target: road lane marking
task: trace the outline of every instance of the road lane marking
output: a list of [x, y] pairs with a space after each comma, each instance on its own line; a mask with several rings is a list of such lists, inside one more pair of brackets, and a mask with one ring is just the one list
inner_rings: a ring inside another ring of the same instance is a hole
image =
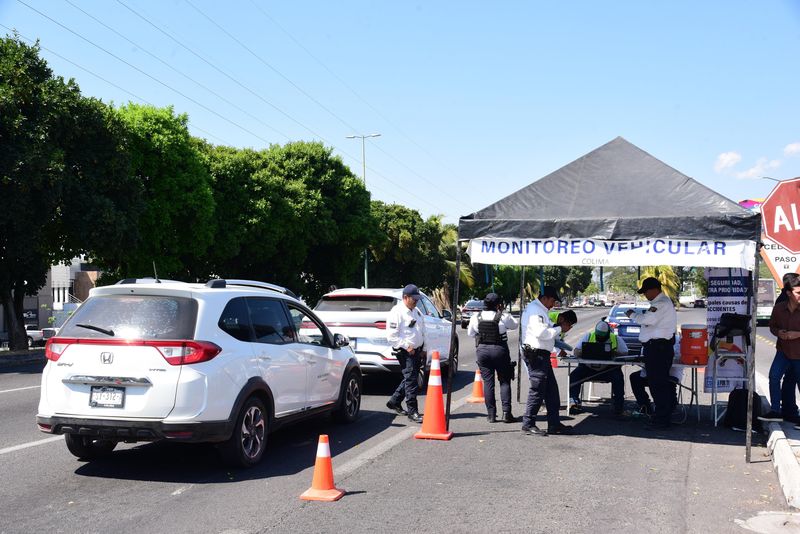
[[39, 388], [42, 387], [39, 385], [35, 385], [37, 386], [31, 386], [6, 390], [0, 390], [0, 394], [5, 393], [20, 391]]
[[0, 449], [0, 455], [1, 455], [32, 447], [60, 440], [63, 441], [63, 436], [59, 435], [51, 437], [10, 447]]
[[[356, 471], [361, 467], [385, 453], [409, 438], [420, 430], [420, 425], [411, 426], [384, 440], [350, 460], [341, 466], [336, 468], [337, 478], [344, 478]], [[451, 412], [454, 412], [465, 405], [469, 396], [465, 396], [451, 404]]]

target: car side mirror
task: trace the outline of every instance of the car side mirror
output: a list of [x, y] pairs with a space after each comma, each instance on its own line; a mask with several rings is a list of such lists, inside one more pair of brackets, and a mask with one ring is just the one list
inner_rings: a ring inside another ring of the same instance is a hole
[[339, 333], [335, 333], [333, 337], [334, 345], [338, 348], [349, 345], [349, 338], [346, 336]]
[[452, 320], [452, 316], [453, 318], [452, 311], [444, 309], [446, 310], [442, 310], [442, 317], [447, 320]]

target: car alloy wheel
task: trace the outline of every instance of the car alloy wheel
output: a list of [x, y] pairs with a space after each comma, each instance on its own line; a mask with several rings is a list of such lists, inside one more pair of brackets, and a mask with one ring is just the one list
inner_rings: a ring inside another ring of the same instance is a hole
[[339, 405], [334, 415], [338, 421], [349, 423], [356, 420], [360, 412], [361, 396], [361, 383], [360, 376], [354, 371], [349, 374], [347, 379], [343, 384]]
[[237, 419], [232, 436], [219, 447], [226, 462], [230, 465], [242, 467], [247, 467], [257, 464], [263, 456], [266, 444], [267, 430], [267, 417], [263, 402], [256, 397], [250, 397], [244, 404]]

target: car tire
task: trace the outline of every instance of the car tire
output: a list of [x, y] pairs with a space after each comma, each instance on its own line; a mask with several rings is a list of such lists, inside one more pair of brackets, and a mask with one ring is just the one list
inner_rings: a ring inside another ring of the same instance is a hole
[[425, 390], [426, 382], [426, 371], [425, 366], [421, 366], [418, 372], [417, 377], [418, 393], [423, 394]]
[[89, 436], [83, 436], [76, 434], [65, 434], [65, 442], [68, 449], [73, 455], [82, 460], [91, 460], [108, 456], [116, 446], [117, 442], [113, 440], [99, 439]]
[[360, 412], [362, 384], [361, 375], [356, 371], [351, 371], [342, 384], [342, 388], [337, 406], [333, 414], [335, 420], [341, 423], [353, 423], [358, 417]]
[[248, 398], [243, 405], [237, 417], [231, 438], [219, 445], [219, 449], [225, 463], [230, 466], [237, 467], [251, 467], [260, 462], [263, 457], [266, 445], [267, 433], [267, 423], [269, 419], [264, 403], [258, 398], [253, 396]]
[[27, 339], [27, 345], [29, 348], [33, 347], [33, 341], [32, 337], [28, 336]]

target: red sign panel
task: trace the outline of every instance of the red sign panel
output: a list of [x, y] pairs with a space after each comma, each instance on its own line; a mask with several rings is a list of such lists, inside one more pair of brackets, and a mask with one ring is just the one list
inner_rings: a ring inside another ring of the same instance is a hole
[[773, 190], [761, 206], [763, 231], [766, 236], [789, 251], [795, 254], [800, 254], [800, 177], [780, 182]]

